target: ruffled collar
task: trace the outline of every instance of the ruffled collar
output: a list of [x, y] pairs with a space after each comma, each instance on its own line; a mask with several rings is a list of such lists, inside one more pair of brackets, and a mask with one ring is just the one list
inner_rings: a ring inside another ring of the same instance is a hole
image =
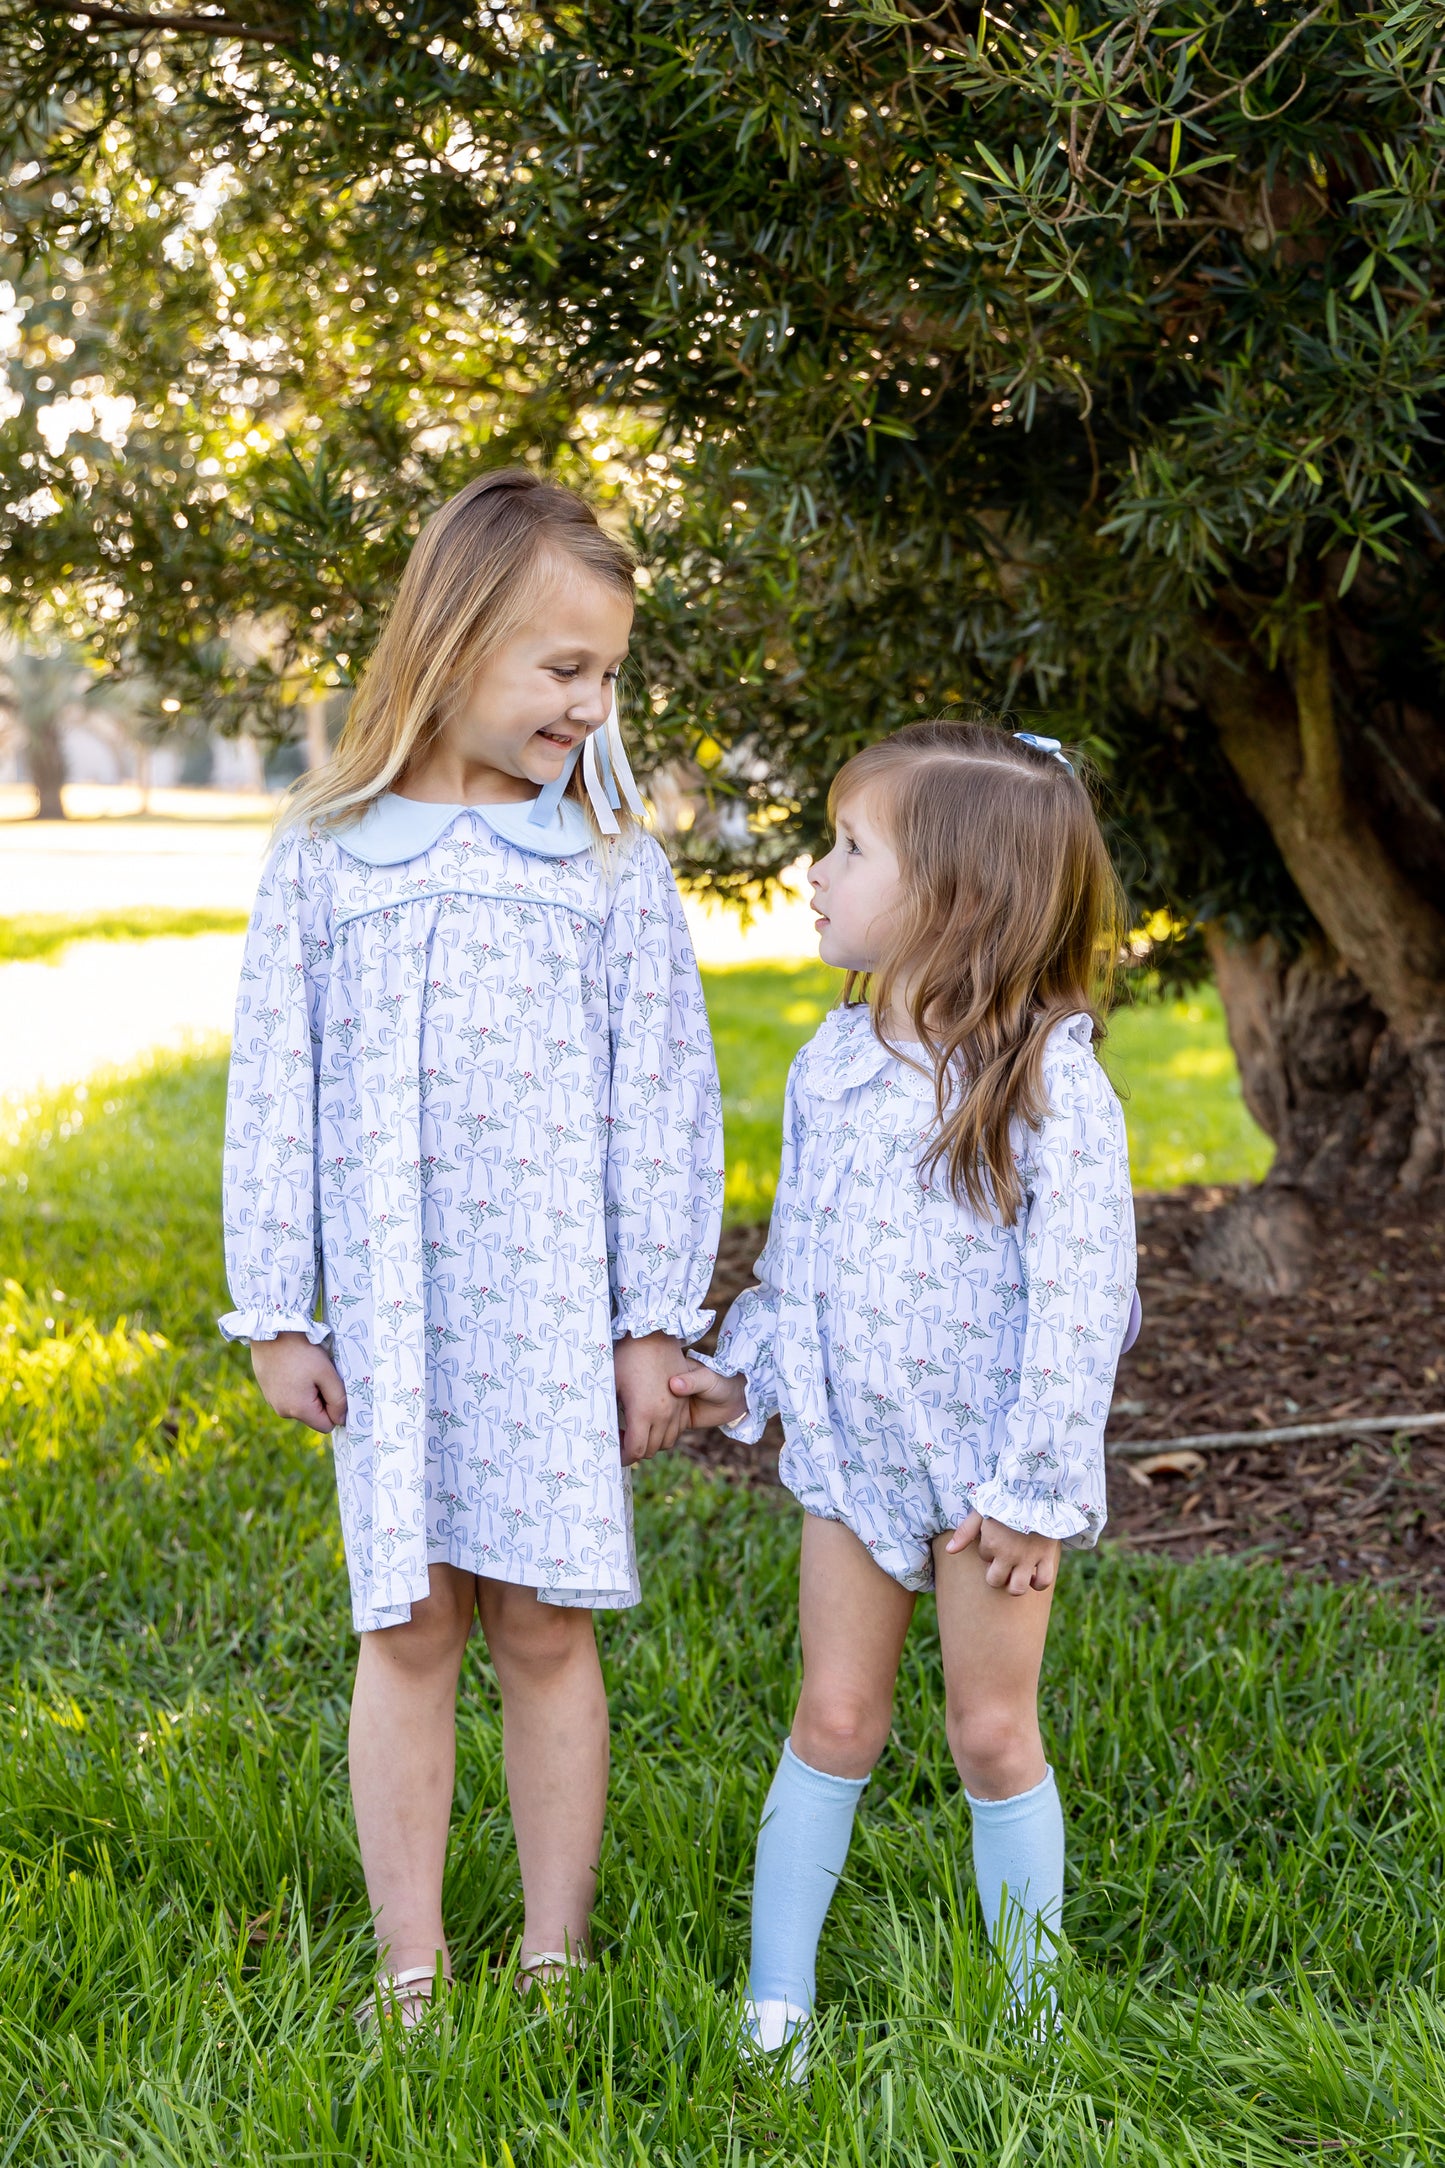
[[425, 803], [389, 791], [373, 802], [359, 821], [334, 832], [334, 841], [350, 855], [376, 867], [402, 864], [428, 851], [463, 814], [474, 813], [504, 842], [522, 851], [553, 859], [576, 855], [589, 848], [593, 838], [585, 815], [575, 800], [563, 799], [550, 820], [538, 824], [532, 820], [533, 802], [470, 805]]
[[[829, 1012], [808, 1047], [806, 1075], [809, 1091], [820, 1100], [836, 1099], [871, 1082], [891, 1064], [903, 1069], [907, 1066], [876, 1036], [867, 1004], [857, 1003]], [[1092, 1046], [1093, 1023], [1087, 1014], [1079, 1012], [1056, 1023], [1048, 1038], [1052, 1047], [1063, 1037], [1090, 1051]]]
[[866, 1004], [858, 1003], [835, 1009], [826, 1016], [808, 1047], [806, 1072], [809, 1091], [819, 1099], [834, 1099], [872, 1081], [883, 1069], [897, 1062], [897, 1057], [879, 1041], [872, 1027], [871, 1014]]

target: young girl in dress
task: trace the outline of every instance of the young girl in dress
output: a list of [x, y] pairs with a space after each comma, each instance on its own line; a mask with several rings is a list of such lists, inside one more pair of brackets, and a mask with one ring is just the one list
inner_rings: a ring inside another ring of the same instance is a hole
[[1060, 1802], [1039, 1734], [1037, 1686], [1060, 1548], [1094, 1545], [1105, 1520], [1102, 1440], [1117, 1359], [1132, 1319], [1135, 1261], [1126, 1143], [1119, 1104], [1091, 1048], [1101, 1029], [1096, 996], [1120, 932], [1117, 887], [1087, 792], [1055, 745], [982, 726], [935, 723], [909, 727], [851, 759], [832, 787], [835, 848], [810, 871], [823, 960], [848, 972], [843, 1002], [792, 1064], [781, 1175], [759, 1282], [730, 1309], [715, 1359], [690, 1362], [672, 1381], [696, 1412], [750, 1442], [778, 1412], [786, 1435], [779, 1476], [804, 1507], [800, 1603], [803, 1681], [793, 1726], [767, 1800], [756, 1860], [748, 2029], [756, 2049], [789, 2049], [792, 2074], [804, 2070], [819, 1936], [847, 1852], [856, 1804], [889, 1735], [896, 1670], [918, 1591], [935, 1589], [945, 1677], [947, 1738], [972, 1811], [974, 1868], [988, 1930], [1026, 2000], [1059, 1934], [1064, 1854]]
[[622, 751], [613, 698], [633, 619], [632, 562], [579, 499], [524, 472], [496, 472], [463, 489], [421, 532], [332, 763], [297, 789], [261, 884], [243, 965], [228, 1105], [225, 1187], [231, 1338], [245, 1341], [270, 1406], [332, 1436], [359, 1654], [350, 1732], [352, 1800], [382, 1968], [373, 2008], [414, 2023], [450, 1967], [441, 1914], [459, 1670], [476, 1617], [502, 1690], [506, 1773], [526, 1902], [518, 1978], [544, 1980], [585, 1959], [608, 1776], [608, 1717], [590, 1613], [638, 1601], [628, 1468], [675, 1441], [686, 1411], [668, 1390], [685, 1339], [704, 1329], [722, 1191], [718, 1084], [697, 972], [667, 860], [632, 817], [642, 812]]

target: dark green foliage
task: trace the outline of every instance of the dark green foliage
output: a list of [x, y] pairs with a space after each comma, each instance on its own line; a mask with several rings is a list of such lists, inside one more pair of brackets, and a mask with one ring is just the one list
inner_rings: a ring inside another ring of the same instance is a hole
[[[531, 9], [238, 5], [209, 36], [8, 5], [0, 27], [17, 164], [10, 225], [27, 260], [29, 382], [103, 376], [140, 402], [124, 463], [93, 440], [52, 458], [22, 415], [5, 450], [17, 491], [54, 493], [51, 517], [12, 520], [12, 596], [74, 614], [80, 597], [99, 641], [225, 717], [284, 721], [288, 701], [355, 668], [417, 519], [480, 460], [528, 454], [575, 478], [600, 438], [605, 486], [626, 489], [653, 564], [639, 645], [651, 757], [676, 756], [712, 806], [680, 842], [689, 872], [733, 891], [819, 840], [826, 778], [858, 743], [917, 715], [972, 702], [1034, 715], [1094, 755], [1136, 903], [1297, 937], [1309, 916], [1218, 746], [1197, 667], [1223, 638], [1286, 672], [1304, 614], [1329, 611], [1350, 790], [1425, 888], [1443, 874], [1439, 538], [1442, 248], [1435, 199], [1445, 136], [1436, 15], [1427, 0], [1242, 9], [1222, 0], [1000, 11], [979, 45], [976, 11], [859, 0], [787, 13], [690, 0]], [[240, 619], [257, 628], [239, 653], [215, 635]], [[189, 207], [224, 172], [203, 230]]]

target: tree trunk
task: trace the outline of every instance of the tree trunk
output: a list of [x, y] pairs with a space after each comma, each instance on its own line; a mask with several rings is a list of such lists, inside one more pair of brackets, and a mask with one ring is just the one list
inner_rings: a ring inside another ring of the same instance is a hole
[[1322, 938], [1288, 958], [1273, 935], [1240, 945], [1215, 924], [1205, 934], [1239, 1069], [1244, 1099], [1252, 1115], [1277, 1146], [1267, 1185], [1330, 1195], [1360, 1175], [1375, 1189], [1391, 1181], [1408, 1153], [1414, 1126], [1414, 1093], [1410, 1065], [1372, 996]]
[[62, 820], [67, 818], [61, 791], [66, 779], [65, 753], [58, 717], [52, 713], [26, 716], [25, 721], [27, 760], [31, 782], [38, 795], [37, 818], [43, 820]]
[[1314, 1203], [1357, 1183], [1376, 1193], [1389, 1186], [1408, 1153], [1416, 1121], [1416, 1096], [1410, 1062], [1366, 989], [1322, 938], [1290, 957], [1272, 935], [1241, 945], [1216, 924], [1205, 933], [1248, 1110], [1277, 1147], [1274, 1161], [1261, 1189], [1214, 1214], [1194, 1256], [1195, 1270], [1257, 1295], [1290, 1295], [1306, 1282], [1318, 1253]]
[[1382, 1188], [1392, 1175], [1405, 1190], [1415, 1190], [1439, 1172], [1445, 1155], [1445, 914], [1411, 880], [1374, 831], [1345, 775], [1334, 713], [1329, 627], [1323, 603], [1304, 614], [1289, 671], [1269, 671], [1246, 639], [1222, 624], [1211, 647], [1194, 660], [1199, 692], [1229, 761], [1272, 833], [1290, 874], [1331, 946], [1288, 964], [1264, 950], [1228, 952], [1216, 941], [1247, 1100], [1267, 1130], [1277, 1122], [1284, 1163], [1276, 1186], [1328, 1187], [1350, 1170]]

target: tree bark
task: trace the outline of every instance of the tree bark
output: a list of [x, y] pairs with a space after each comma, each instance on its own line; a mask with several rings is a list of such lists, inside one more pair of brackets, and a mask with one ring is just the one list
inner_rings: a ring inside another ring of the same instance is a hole
[[1256, 1295], [1290, 1295], [1307, 1281], [1319, 1252], [1314, 1203], [1356, 1183], [1376, 1192], [1390, 1185], [1410, 1148], [1416, 1122], [1416, 1096], [1411, 1066], [1377, 1004], [1322, 936], [1292, 955], [1272, 935], [1240, 944], [1216, 923], [1205, 932], [1248, 1110], [1277, 1146], [1274, 1162], [1260, 1189], [1213, 1214], [1193, 1258], [1196, 1271]]
[[1206, 939], [1248, 1110], [1277, 1147], [1265, 1186], [1334, 1195], [1342, 1185], [1362, 1175], [1375, 1189], [1389, 1183], [1408, 1154], [1416, 1116], [1410, 1063], [1369, 992], [1322, 938], [1289, 956], [1272, 935], [1242, 945], [1216, 924], [1206, 929]]
[[[1403, 1126], [1393, 1108], [1400, 1089], [1395, 1064], [1408, 1065], [1412, 1102], [1408, 1136], [1397, 1163], [1397, 1182], [1413, 1192], [1440, 1171], [1445, 1154], [1445, 915], [1410, 879], [1375, 832], [1346, 777], [1335, 718], [1329, 621], [1323, 602], [1305, 613], [1287, 670], [1268, 670], [1253, 646], [1231, 626], [1219, 624], [1212, 644], [1196, 660], [1196, 683], [1227, 758], [1275, 838], [1285, 865], [1335, 953], [1304, 959], [1293, 977], [1279, 958], [1234, 959], [1242, 1076], [1248, 1061], [1259, 1107], [1289, 1112], [1290, 1178], [1326, 1184], [1343, 1164], [1382, 1180]], [[1349, 1081], [1332, 1116], [1323, 1113], [1309, 1077], [1322, 1069]], [[1254, 1050], [1289, 1014], [1290, 1044], [1267, 1056]], [[1339, 972], [1351, 974], [1385, 1029], [1376, 1028]], [[1357, 1120], [1374, 1133], [1373, 1149], [1354, 1148], [1350, 1125]], [[1372, 1087], [1381, 1095], [1378, 1121], [1366, 1121]], [[1319, 1035], [1318, 1054], [1303, 1053], [1311, 1029]]]

